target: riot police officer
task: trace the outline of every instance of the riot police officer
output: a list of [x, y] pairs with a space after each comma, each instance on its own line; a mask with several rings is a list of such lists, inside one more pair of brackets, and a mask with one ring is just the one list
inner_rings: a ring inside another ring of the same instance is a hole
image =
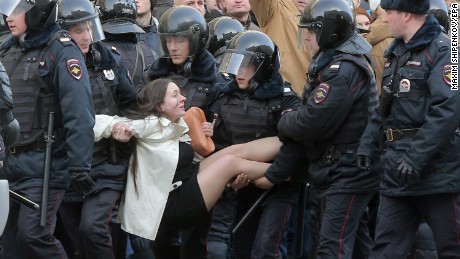
[[[315, 53], [308, 71], [308, 80], [303, 99], [303, 108], [298, 111], [285, 113], [278, 125], [279, 134], [284, 138], [292, 139], [303, 144], [309, 161], [309, 179], [322, 201], [319, 243], [315, 258], [352, 258], [354, 245], [360, 220], [365, 212], [369, 201], [378, 188], [379, 176], [365, 169], [358, 168], [355, 159], [359, 141], [367, 124], [368, 116], [376, 116], [368, 112], [377, 106], [377, 93], [372, 69], [369, 64], [369, 59], [365, 54], [372, 48], [363, 38], [357, 35], [353, 11], [345, 1], [315, 0], [304, 10], [299, 25], [299, 40]], [[372, 245], [366, 226], [367, 246], [365, 250], [369, 251]]]
[[449, 13], [447, 5], [445, 1], [441, 0], [430, 0], [430, 9], [428, 13], [429, 15], [433, 15], [438, 21], [438, 22], [443, 28], [445, 33], [450, 33], [449, 29], [450, 27]]
[[[266, 34], [256, 31], [245, 31], [233, 37], [223, 55], [219, 70], [220, 74], [215, 85], [219, 90], [219, 97], [212, 106], [212, 112], [218, 115], [213, 137], [218, 150], [234, 144], [239, 144], [266, 137], [277, 136], [277, 124], [282, 112], [289, 109], [294, 110], [300, 108], [300, 100], [288, 83], [284, 81], [279, 72], [280, 66], [278, 48]], [[279, 244], [282, 239], [292, 204], [296, 201], [296, 188], [289, 181], [275, 185], [253, 215], [242, 225], [242, 229], [236, 232], [233, 239], [235, 258], [276, 258], [279, 253]], [[235, 215], [235, 208], [229, 208], [223, 213], [218, 210], [211, 229], [213, 241], [228, 242], [232, 221], [231, 214]], [[251, 185], [237, 191], [237, 202], [236, 219], [239, 220], [249, 207], [266, 191]], [[228, 193], [226, 197], [230, 199], [232, 194]], [[226, 251], [222, 251], [219, 255], [223, 256]]]
[[5, 69], [0, 62], [0, 80], [2, 92], [1, 90], [0, 95], [0, 154], [0, 161], [4, 160], [6, 152], [6, 149], [11, 147], [16, 144], [19, 139], [19, 125], [17, 121], [13, 116], [12, 109], [13, 111], [13, 105], [12, 94], [10, 86], [10, 82], [7, 74]]
[[450, 41], [434, 16], [426, 15], [430, 9], [430, 0], [417, 1], [413, 0], [399, 1], [382, 0], [381, 6], [386, 12], [385, 21], [388, 25], [390, 36], [396, 38], [385, 53], [386, 60], [382, 83], [382, 92], [379, 105], [382, 122], [374, 119], [368, 128], [361, 155], [370, 157], [373, 143], [382, 128], [384, 150], [381, 156], [382, 177], [378, 218], [375, 235], [375, 244], [369, 258], [405, 258], [409, 254], [409, 250], [421, 221], [427, 222], [433, 233], [439, 258], [459, 258], [460, 248], [457, 230], [459, 222], [458, 209], [460, 202], [460, 163], [457, 158], [460, 148], [460, 140], [458, 128], [460, 124], [460, 95], [451, 82], [451, 68]]
[[137, 15], [137, 8], [134, 0], [97, 0], [95, 4], [99, 7], [100, 13], [100, 18], [106, 39], [103, 41], [108, 47], [113, 48], [121, 53], [122, 60], [129, 72], [135, 87], [141, 87], [143, 72], [157, 59], [157, 55], [150, 47], [140, 43], [137, 37], [137, 34], [145, 34], [144, 30], [136, 23]]
[[243, 26], [237, 19], [226, 16], [222, 16], [213, 19], [208, 23], [210, 34], [210, 42], [208, 47], [208, 51], [212, 54], [216, 60], [217, 67], [219, 65], [223, 54], [226, 48], [232, 39], [237, 33], [245, 31]]
[[207, 110], [209, 104], [215, 93], [211, 84], [216, 80], [216, 66], [214, 58], [207, 50], [209, 38], [209, 30], [206, 22], [203, 16], [194, 8], [187, 6], [176, 6], [165, 12], [160, 21], [159, 29], [160, 45], [160, 58], [151, 66], [147, 72], [148, 81], [163, 77], [170, 77], [181, 89], [181, 93], [187, 98], [185, 108], [187, 109], [193, 106]]
[[[94, 121], [94, 112], [88, 75], [81, 52], [64, 31], [56, 24], [57, 10], [57, 0], [18, 1], [19, 3], [11, 14], [7, 16], [6, 20], [13, 36], [0, 46], [0, 58], [11, 80], [12, 92], [16, 99], [13, 111], [21, 126], [19, 141], [7, 152], [1, 176], [9, 180], [10, 188], [46, 208], [42, 216], [43, 224], [41, 224], [40, 211], [35, 211], [15, 203], [10, 203], [10, 216], [3, 235], [4, 254], [5, 258], [66, 258], [62, 245], [54, 236], [57, 210], [61, 203], [64, 192], [72, 181], [74, 186], [91, 189], [94, 184], [89, 175], [94, 137], [93, 129]], [[49, 182], [48, 199], [41, 203], [44, 177], [45, 160], [49, 161]], [[52, 142], [50, 156], [45, 156], [45, 141]], [[3, 1], [2, 8], [12, 3]], [[51, 130], [54, 134], [48, 136]]]
[[[113, 207], [116, 203], [124, 186], [128, 163], [128, 159], [120, 154], [117, 148], [117, 143], [111, 139], [104, 139], [94, 144], [92, 164], [89, 174], [95, 185], [89, 192], [83, 193], [79, 189], [72, 188], [67, 191], [59, 211], [62, 222], [78, 253], [88, 258], [114, 258], [114, 252], [110, 230], [107, 219], [111, 218], [114, 211]], [[125, 110], [130, 108], [136, 101], [136, 91], [121, 60], [119, 52], [108, 48], [100, 42], [104, 37], [98, 14], [93, 5], [87, 0], [61, 0], [58, 15], [58, 21], [62, 28], [68, 31], [71, 37], [83, 53], [91, 84], [92, 98], [96, 114], [119, 115]], [[97, 25], [92, 31], [86, 30], [88, 23]]]

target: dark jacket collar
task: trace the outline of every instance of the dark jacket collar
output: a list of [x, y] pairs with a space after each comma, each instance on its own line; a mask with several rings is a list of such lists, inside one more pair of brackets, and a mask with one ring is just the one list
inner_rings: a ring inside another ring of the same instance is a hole
[[40, 31], [27, 32], [21, 41], [18, 37], [10, 37], [0, 46], [0, 50], [6, 49], [10, 47], [15, 44], [20, 44], [25, 50], [38, 48], [46, 44], [52, 35], [62, 29], [56, 24]]
[[[204, 51], [196, 55], [191, 65], [191, 73], [187, 76], [192, 80], [205, 83], [213, 83], [216, 79], [216, 75], [217, 71], [216, 64], [214, 57], [207, 51]], [[151, 66], [148, 71], [148, 75], [150, 79], [154, 79], [162, 77], [165, 77], [179, 73], [176, 65], [173, 64], [169, 58], [159, 58]]]
[[[282, 95], [284, 91], [284, 81], [280, 73], [277, 73], [271, 81], [263, 82], [258, 84], [256, 89], [252, 95], [255, 99], [270, 99]], [[232, 80], [227, 83], [222, 89], [222, 93], [241, 93], [248, 92], [245, 90], [241, 90], [238, 86], [236, 81], [232, 79]]]
[[[405, 43], [405, 50], [410, 51], [416, 49], [425, 47], [427, 45], [437, 37], [442, 31], [442, 29], [437, 21], [433, 16], [429, 15], [425, 22], [422, 26], [414, 35], [406, 45]], [[388, 58], [398, 46], [404, 46], [404, 41], [401, 39], [395, 39], [389, 47], [385, 52], [385, 57]]]

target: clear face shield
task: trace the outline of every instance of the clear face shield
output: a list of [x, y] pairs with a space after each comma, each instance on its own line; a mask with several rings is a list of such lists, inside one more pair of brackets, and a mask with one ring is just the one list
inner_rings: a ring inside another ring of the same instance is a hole
[[[222, 73], [233, 74], [237, 79], [239, 78], [247, 80], [251, 80], [254, 76], [260, 67], [254, 54], [243, 54], [231, 52], [225, 52], [222, 57], [218, 71]], [[258, 62], [261, 64], [263, 62]]]
[[4, 15], [9, 16], [21, 13], [25, 13], [31, 9], [35, 4], [35, 0], [3, 0], [0, 4], [0, 14]]
[[90, 38], [92, 43], [98, 42], [104, 40], [105, 38], [101, 23], [99, 19], [100, 18], [96, 16], [88, 20], [77, 23], [68, 24], [66, 29], [70, 31], [72, 34], [72, 32], [79, 33], [87, 33]]
[[158, 33], [159, 37], [160, 45], [160, 58], [170, 58], [171, 56], [169, 48], [173, 48], [175, 45], [173, 44], [181, 45], [185, 44], [188, 40], [188, 47], [189, 51], [188, 56], [191, 57], [196, 54], [198, 50], [199, 34], [199, 30], [197, 31], [191, 27], [189, 30], [180, 32], [170, 33]]
[[[308, 22], [310, 23], [299, 24], [298, 27], [298, 48], [309, 50], [311, 51], [311, 47], [308, 43], [306, 39], [313, 40], [317, 41], [317, 36], [320, 32], [321, 34], [322, 27], [322, 23], [320, 22]], [[314, 35], [314, 39], [312, 36]], [[312, 34], [313, 31], [313, 35]]]

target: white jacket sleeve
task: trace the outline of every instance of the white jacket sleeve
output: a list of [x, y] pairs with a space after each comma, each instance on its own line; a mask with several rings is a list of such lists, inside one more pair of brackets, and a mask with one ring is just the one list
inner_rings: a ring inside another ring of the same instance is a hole
[[96, 115], [95, 118], [95, 123], [93, 129], [95, 137], [95, 142], [96, 142], [103, 138], [108, 138], [111, 136], [111, 132], [113, 127], [117, 122], [120, 118], [118, 116], [100, 115]]

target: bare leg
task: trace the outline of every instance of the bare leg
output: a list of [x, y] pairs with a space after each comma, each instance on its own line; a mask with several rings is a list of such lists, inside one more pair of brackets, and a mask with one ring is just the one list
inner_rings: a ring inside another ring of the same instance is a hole
[[208, 211], [213, 207], [224, 190], [228, 182], [234, 177], [242, 173], [246, 174], [250, 180], [253, 180], [262, 177], [271, 164], [267, 163], [247, 160], [231, 154], [227, 154], [219, 158], [216, 162], [209, 165], [205, 168], [200, 167], [197, 177], [200, 188]]
[[268, 137], [266, 138], [259, 139], [242, 144], [233, 145], [219, 151], [204, 159], [200, 164], [200, 169], [205, 169], [212, 164], [222, 157], [228, 154], [231, 154], [244, 159], [253, 161], [266, 162], [274, 160], [275, 156], [279, 152], [282, 142], [276, 137]]

